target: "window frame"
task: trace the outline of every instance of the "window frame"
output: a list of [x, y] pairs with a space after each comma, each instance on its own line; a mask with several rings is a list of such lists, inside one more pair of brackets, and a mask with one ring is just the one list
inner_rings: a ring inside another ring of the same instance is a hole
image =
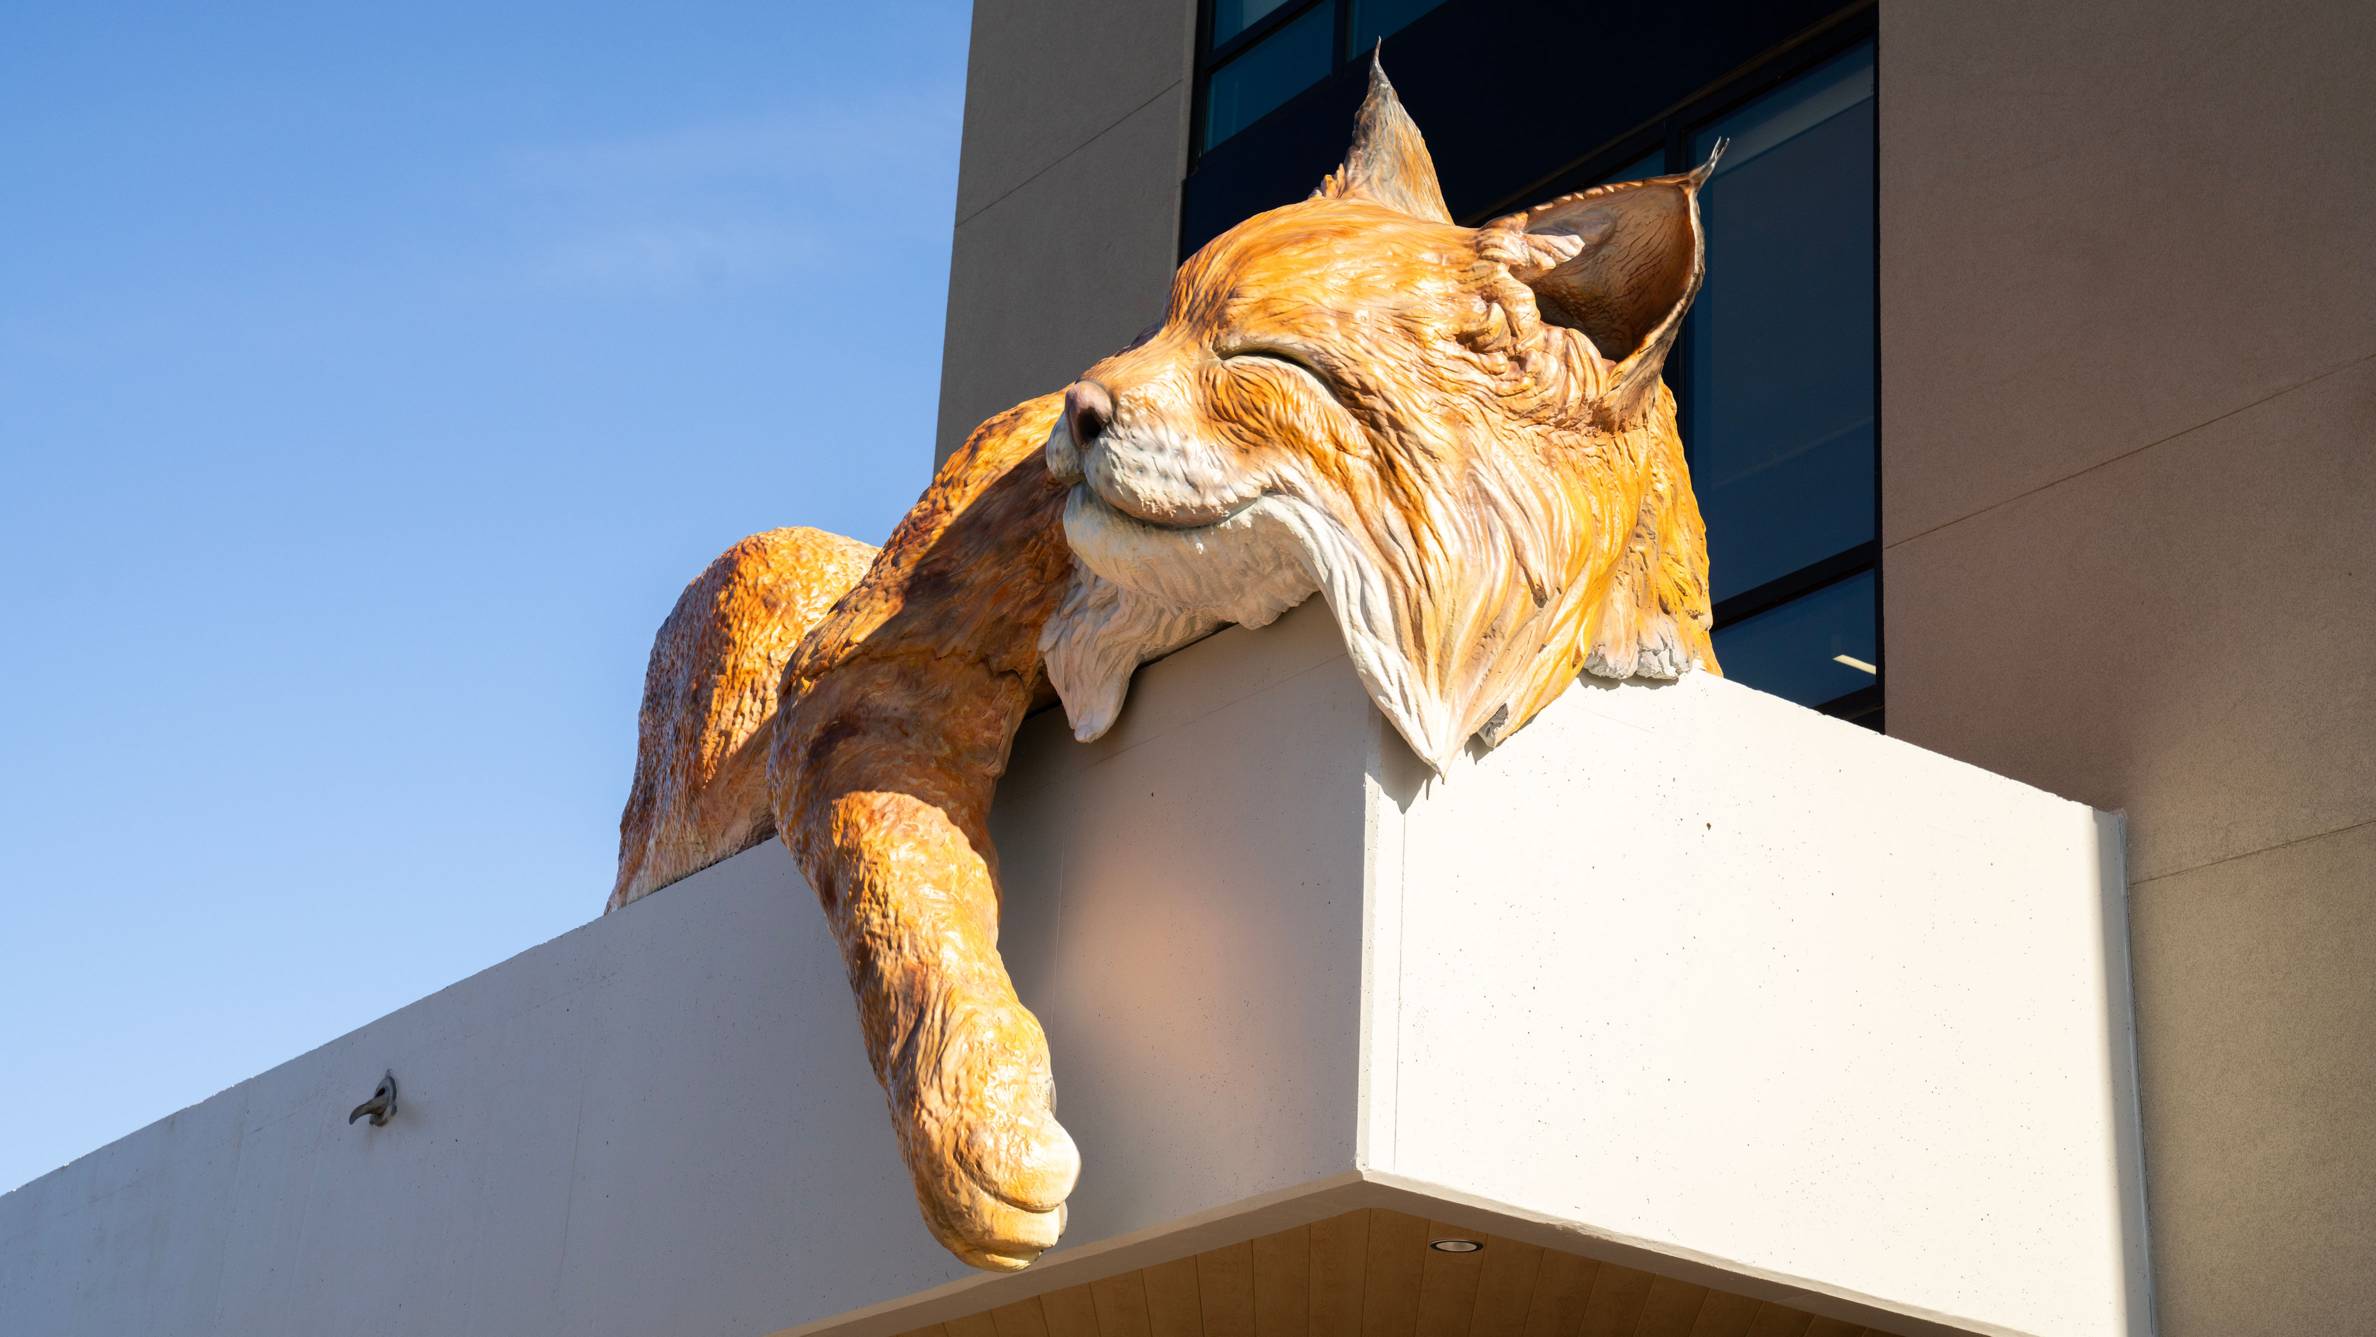
[[1208, 93], [1212, 75], [1237, 57], [1317, 7], [1333, 6], [1331, 74], [1346, 64], [1345, 45], [1350, 41], [1351, 0], [1287, 0], [1215, 48], [1211, 42], [1216, 7], [1213, 0], [1198, 0], [1191, 96], [1189, 154], [1191, 164], [1207, 150], [1205, 142], [1208, 112]]

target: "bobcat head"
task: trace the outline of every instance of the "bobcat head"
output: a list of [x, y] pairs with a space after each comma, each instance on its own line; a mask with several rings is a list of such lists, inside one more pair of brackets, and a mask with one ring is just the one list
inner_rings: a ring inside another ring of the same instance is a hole
[[1583, 672], [1672, 677], [1698, 664], [1710, 668], [1705, 545], [1660, 367], [1703, 275], [1697, 194], [1710, 169], [1592, 189], [1470, 229], [1452, 223], [1423, 140], [1376, 66], [1347, 160], [1310, 199], [1252, 217], [1207, 245], [1178, 270], [1162, 324], [1076, 381], [1044, 449], [1052, 474], [1073, 485], [1063, 524], [1078, 564], [1074, 586], [1043, 640], [1051, 676], [1081, 737], [1095, 737], [1113, 722], [1134, 666], [1224, 622], [1260, 626], [1317, 592], [1327, 599], [1366, 690], [1416, 753], [1440, 771], [1473, 735], [1497, 743]]

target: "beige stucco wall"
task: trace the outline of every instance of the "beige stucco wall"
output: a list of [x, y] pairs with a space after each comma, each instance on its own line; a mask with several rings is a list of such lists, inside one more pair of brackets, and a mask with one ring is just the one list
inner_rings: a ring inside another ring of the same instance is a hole
[[1880, 68], [1885, 599], [1891, 733], [2129, 817], [2146, 1156], [2161, 1330], [2170, 1337], [2360, 1331], [2376, 1311], [2376, 703], [2376, 179], [2376, 99], [2368, 91], [2376, 8], [2363, 4], [1885, 3]]
[[[1880, 72], [1885, 600], [1891, 733], [2055, 792], [2129, 813], [2142, 1076], [2160, 1322], [2171, 1337], [2356, 1330], [2376, 1306], [2376, 861], [2376, 170], [2376, 98], [2366, 93], [2376, 7], [2344, 0], [2240, 6], [2194, 1], [1955, 5], [1884, 0]], [[1153, 319], [1171, 267], [1186, 130], [1190, 0], [985, 1], [977, 5], [939, 434], [943, 455], [984, 415], [1063, 381]]]
[[1186, 159], [1194, 5], [1188, 0], [977, 0], [974, 8], [935, 459], [945, 459], [981, 420], [1025, 398], [1057, 389], [1158, 318], [1176, 257], [1180, 185]]

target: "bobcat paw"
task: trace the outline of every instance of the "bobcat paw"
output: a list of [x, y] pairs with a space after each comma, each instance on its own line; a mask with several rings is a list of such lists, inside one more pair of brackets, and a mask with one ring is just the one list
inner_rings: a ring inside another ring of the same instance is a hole
[[1056, 1242], [1065, 1221], [1064, 1202], [1079, 1175], [1079, 1151], [1054, 1116], [1054, 1092], [1046, 1041], [1037, 1019], [1009, 993], [1005, 998], [947, 997], [920, 1018], [885, 1081], [904, 1159], [911, 1171], [924, 1220], [936, 1239], [960, 1259], [979, 1269], [1008, 1271], [1025, 1267]]

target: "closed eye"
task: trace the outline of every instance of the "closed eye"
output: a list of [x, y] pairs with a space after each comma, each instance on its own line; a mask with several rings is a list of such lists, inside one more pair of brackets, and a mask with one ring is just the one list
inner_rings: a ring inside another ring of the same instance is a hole
[[1292, 350], [1273, 345], [1247, 345], [1220, 350], [1219, 355], [1224, 362], [1247, 358], [1258, 359], [1288, 365], [1311, 379], [1332, 398], [1343, 404], [1333, 379], [1304, 357]]

